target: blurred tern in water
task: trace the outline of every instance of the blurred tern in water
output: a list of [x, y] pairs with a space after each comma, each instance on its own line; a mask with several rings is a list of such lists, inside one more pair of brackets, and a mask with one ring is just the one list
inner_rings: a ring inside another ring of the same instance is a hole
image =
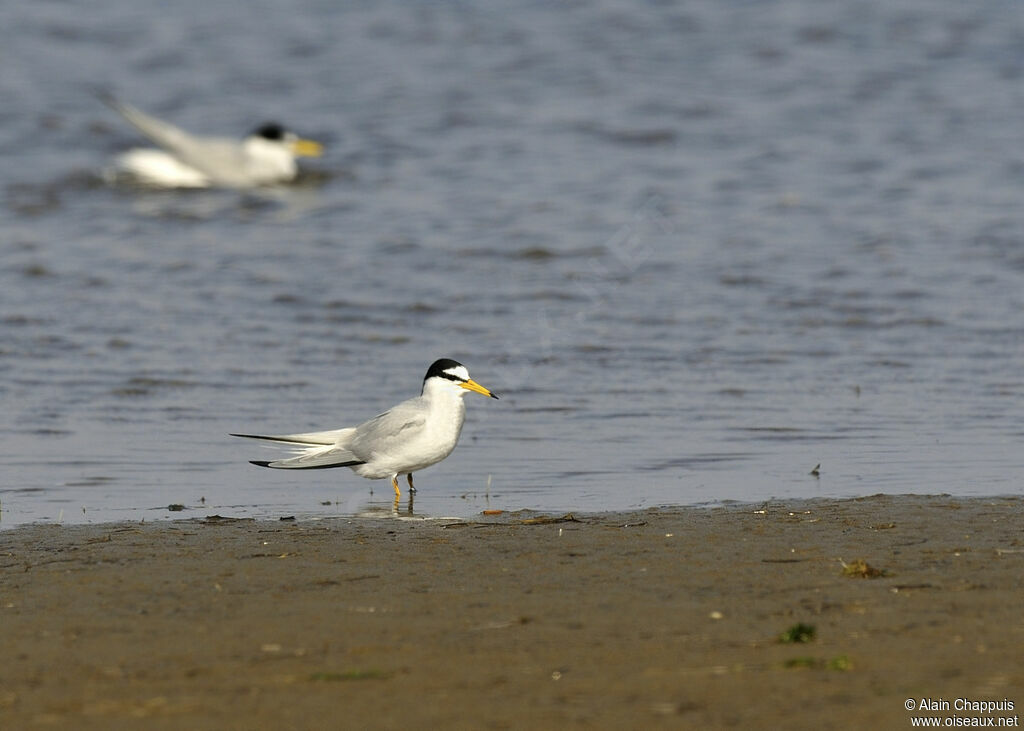
[[241, 434], [230, 435], [287, 443], [300, 452], [297, 456], [271, 461], [251, 461], [258, 466], [287, 469], [314, 469], [349, 467], [360, 476], [371, 479], [390, 478], [395, 491], [396, 500], [401, 495], [397, 477], [403, 474], [407, 476], [410, 491], [415, 492], [413, 473], [441, 461], [454, 450], [465, 419], [465, 407], [462, 397], [470, 390], [497, 399], [496, 395], [471, 379], [467, 368], [456, 361], [444, 358], [434, 362], [425, 375], [420, 396], [402, 402], [391, 409], [357, 426], [326, 431], [272, 436]]
[[276, 123], [266, 123], [243, 139], [197, 136], [147, 114], [128, 104], [106, 96], [104, 100], [138, 130], [163, 149], [132, 149], [118, 157], [115, 172], [126, 175], [143, 185], [165, 188], [193, 188], [220, 187], [245, 188], [291, 182], [298, 172], [296, 156], [321, 156], [323, 148], [320, 143], [300, 138]]

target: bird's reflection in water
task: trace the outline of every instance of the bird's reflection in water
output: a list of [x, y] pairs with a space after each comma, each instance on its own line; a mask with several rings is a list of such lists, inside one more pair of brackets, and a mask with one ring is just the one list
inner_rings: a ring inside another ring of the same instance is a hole
[[[410, 491], [408, 494], [408, 500], [405, 512], [406, 515], [410, 516], [414, 515], [413, 507], [414, 499], [414, 493]], [[395, 495], [392, 509], [392, 515], [397, 517], [401, 515], [400, 496]]]
[[367, 504], [360, 510], [356, 514], [362, 517], [382, 518], [387, 517], [397, 518], [398, 517], [408, 517], [415, 516], [414, 507], [414, 496], [409, 492], [408, 498], [404, 505], [400, 496], [395, 496], [392, 502], [379, 501], [381, 502], [373, 501], [371, 496], [371, 502]]

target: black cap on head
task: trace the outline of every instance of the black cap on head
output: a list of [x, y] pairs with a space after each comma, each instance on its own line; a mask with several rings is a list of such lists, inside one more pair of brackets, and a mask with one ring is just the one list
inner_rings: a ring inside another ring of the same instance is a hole
[[252, 135], [262, 137], [269, 140], [280, 141], [284, 139], [286, 132], [285, 128], [280, 124], [273, 122], [269, 122], [262, 125], [253, 131]]
[[447, 358], [443, 358], [435, 361], [429, 368], [424, 378], [425, 381], [433, 377], [439, 377], [451, 380], [455, 380], [451, 375], [445, 372], [454, 368], [466, 368], [461, 364], [454, 360]]

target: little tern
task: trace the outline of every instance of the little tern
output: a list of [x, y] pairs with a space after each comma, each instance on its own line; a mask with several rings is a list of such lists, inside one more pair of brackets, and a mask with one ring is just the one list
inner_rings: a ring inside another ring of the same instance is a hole
[[297, 156], [321, 156], [323, 148], [320, 143], [300, 138], [294, 133], [275, 123], [264, 124], [243, 139], [197, 136], [147, 114], [129, 104], [107, 97], [105, 101], [139, 131], [163, 149], [132, 149], [118, 156], [115, 172], [123, 173], [144, 185], [163, 188], [200, 188], [215, 187], [246, 188], [290, 182], [298, 175]]
[[465, 405], [462, 398], [469, 390], [497, 399], [496, 395], [470, 378], [467, 368], [453, 359], [442, 358], [432, 364], [425, 375], [420, 396], [404, 401], [385, 412], [356, 426], [326, 431], [283, 435], [231, 434], [235, 436], [287, 443], [300, 452], [297, 456], [269, 461], [252, 460], [252, 464], [264, 467], [287, 469], [318, 469], [348, 467], [360, 476], [371, 479], [390, 478], [397, 499], [401, 494], [398, 482], [398, 475], [406, 475], [411, 493], [416, 491], [412, 474], [446, 458], [456, 446], [465, 418]]

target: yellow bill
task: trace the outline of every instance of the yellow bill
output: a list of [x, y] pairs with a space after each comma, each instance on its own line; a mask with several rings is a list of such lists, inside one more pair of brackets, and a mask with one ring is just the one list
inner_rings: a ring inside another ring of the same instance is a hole
[[462, 388], [476, 392], [495, 399], [499, 398], [489, 390], [471, 379], [458, 383]]
[[322, 156], [324, 148], [321, 143], [311, 140], [299, 138], [292, 143], [292, 151], [296, 156], [315, 157]]

